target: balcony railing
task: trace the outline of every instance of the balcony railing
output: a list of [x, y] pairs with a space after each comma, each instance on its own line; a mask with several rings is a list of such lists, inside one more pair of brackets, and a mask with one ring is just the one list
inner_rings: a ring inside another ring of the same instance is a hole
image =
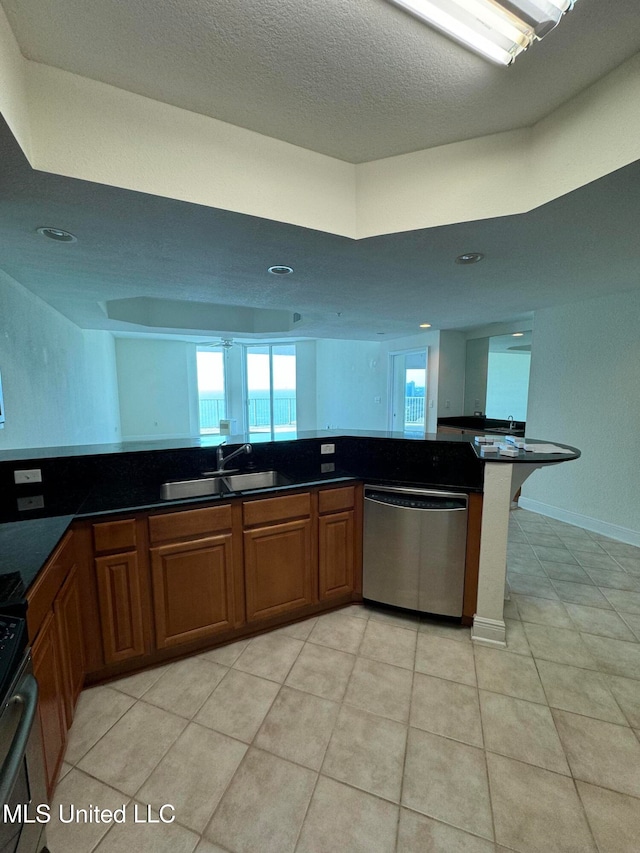
[[405, 397], [405, 425], [424, 425], [425, 421], [425, 398], [416, 396], [417, 397], [410, 396], [412, 397]]
[[[209, 399], [199, 400], [200, 428], [201, 432], [206, 433], [219, 432], [219, 420], [226, 417], [224, 399]], [[249, 430], [269, 429], [271, 415], [269, 397], [251, 397], [248, 402], [248, 416]], [[297, 414], [295, 397], [274, 398], [273, 405], [274, 428], [295, 426]], [[424, 426], [425, 420], [425, 397], [414, 397], [405, 397], [405, 426]]]
[[[204, 433], [219, 432], [219, 421], [226, 417], [224, 399], [201, 399], [199, 401], [200, 431]], [[249, 431], [264, 429], [269, 429], [271, 425], [270, 397], [253, 397], [248, 400], [248, 417]], [[296, 397], [276, 397], [273, 401], [273, 408], [274, 428], [296, 426]]]

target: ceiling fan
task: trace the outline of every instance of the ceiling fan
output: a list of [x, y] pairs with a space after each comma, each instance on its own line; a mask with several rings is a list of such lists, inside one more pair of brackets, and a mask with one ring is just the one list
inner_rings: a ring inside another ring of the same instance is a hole
[[212, 349], [222, 348], [228, 350], [234, 346], [234, 342], [232, 338], [222, 338], [218, 341], [204, 343], [199, 346]]

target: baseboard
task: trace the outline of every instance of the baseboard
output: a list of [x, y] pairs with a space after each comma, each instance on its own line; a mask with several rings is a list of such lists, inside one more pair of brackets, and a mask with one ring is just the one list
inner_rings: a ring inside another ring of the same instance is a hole
[[479, 616], [476, 614], [473, 620], [473, 625], [471, 633], [471, 638], [476, 644], [502, 648], [506, 648], [506, 628], [504, 620], [494, 620]]
[[521, 497], [519, 501], [519, 507], [602, 535], [624, 543], [640, 547], [640, 532], [622, 526], [609, 523], [584, 515], [566, 510], [529, 498]]

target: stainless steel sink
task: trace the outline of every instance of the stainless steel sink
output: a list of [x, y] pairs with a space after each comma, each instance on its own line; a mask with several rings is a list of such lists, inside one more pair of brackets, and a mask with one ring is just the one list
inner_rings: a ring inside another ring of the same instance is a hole
[[225, 489], [222, 477], [218, 476], [216, 477], [204, 477], [190, 480], [170, 481], [163, 483], [161, 487], [161, 499], [168, 500], [173, 500], [183, 498], [196, 497], [220, 494], [225, 492]]
[[232, 492], [266, 488], [278, 486], [290, 485], [290, 480], [274, 470], [237, 474], [223, 477], [225, 485]]
[[238, 474], [230, 473], [223, 477], [222, 472], [218, 472], [213, 476], [205, 476], [189, 480], [167, 481], [161, 485], [161, 499], [168, 500], [224, 494], [289, 485], [291, 481], [275, 470]]

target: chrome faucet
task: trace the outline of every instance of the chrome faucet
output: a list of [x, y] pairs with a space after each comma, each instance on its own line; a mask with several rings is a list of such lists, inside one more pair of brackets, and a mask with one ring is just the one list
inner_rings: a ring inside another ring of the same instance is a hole
[[217, 464], [217, 471], [223, 471], [226, 464], [239, 455], [243, 453], [250, 454], [252, 453], [252, 445], [248, 443], [241, 446], [241, 447], [234, 451], [226, 457], [224, 455], [223, 445], [227, 442], [223, 441], [217, 448], [216, 454]]
[[509, 415], [507, 419], [509, 422], [509, 430], [511, 431], [515, 429], [515, 423], [514, 419], [512, 415]]

